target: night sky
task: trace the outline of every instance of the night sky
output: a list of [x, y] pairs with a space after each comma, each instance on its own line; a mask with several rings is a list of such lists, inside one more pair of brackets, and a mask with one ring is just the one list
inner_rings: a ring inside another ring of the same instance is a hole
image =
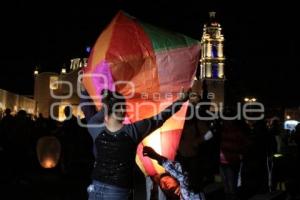
[[40, 66], [40, 71], [59, 71], [63, 64], [69, 65], [69, 59], [76, 57], [83, 57], [88, 55], [85, 51], [86, 46], [92, 46], [103, 29], [120, 8], [137, 18], [154, 25], [185, 34], [200, 41], [204, 24], [208, 19], [208, 12], [212, 10], [216, 11], [218, 20], [222, 25], [225, 38], [226, 74], [228, 91], [227, 95], [237, 99], [246, 95], [253, 95], [259, 100], [271, 105], [288, 106], [300, 106], [300, 95], [298, 90], [299, 82], [299, 47], [298, 13], [296, 3], [285, 1], [281, 3], [274, 3], [267, 5], [261, 5], [259, 1], [249, 3], [241, 2], [234, 5], [222, 3], [211, 3], [187, 0], [178, 2], [164, 0], [160, 1], [135, 1], [119, 0], [103, 4], [100, 0], [98, 4], [85, 2], [77, 3], [73, 2], [67, 5], [60, 3], [47, 3], [43, 2], [32, 4], [22, 1], [13, 2], [1, 6], [1, 65], [0, 88], [22, 94], [29, 95], [33, 93], [33, 70], [36, 65]]

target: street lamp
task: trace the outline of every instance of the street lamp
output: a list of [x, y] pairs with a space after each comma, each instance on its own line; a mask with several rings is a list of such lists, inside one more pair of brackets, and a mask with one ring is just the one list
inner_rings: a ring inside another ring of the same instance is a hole
[[66, 74], [66, 68], [62, 68], [61, 70], [61, 74]]
[[257, 100], [257, 99], [253, 97], [251, 98], [247, 97], [243, 99], [245, 100], [244, 101], [248, 103], [249, 102], [250, 103], [258, 101]]
[[34, 71], [34, 76], [37, 76], [39, 74], [38, 67], [36, 67]]

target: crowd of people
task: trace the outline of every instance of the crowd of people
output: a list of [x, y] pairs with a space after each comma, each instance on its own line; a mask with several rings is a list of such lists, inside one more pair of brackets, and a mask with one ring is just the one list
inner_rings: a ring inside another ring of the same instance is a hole
[[[287, 191], [288, 197], [292, 199], [299, 195], [298, 182], [300, 178], [298, 170], [300, 165], [300, 125], [297, 126], [293, 134], [289, 134], [290, 140], [295, 141], [296, 146], [290, 148], [289, 144], [285, 142], [286, 135], [281, 125], [279, 118], [270, 117], [259, 120], [242, 119], [238, 120], [200, 120], [195, 116], [190, 119], [186, 120], [175, 161], [171, 161], [159, 154], [149, 147], [144, 147], [144, 155], [156, 160], [165, 168], [166, 173], [145, 178], [147, 195], [147, 200], [154, 199], [164, 200], [183, 199], [206, 199], [205, 188], [216, 181], [216, 174], [221, 176], [224, 189], [224, 199], [229, 200], [248, 199], [254, 195], [268, 193], [279, 189]], [[36, 147], [38, 139], [49, 135], [57, 137], [62, 147], [60, 161], [57, 167], [64, 175], [77, 176], [83, 173], [82, 168], [87, 172], [83, 176], [91, 177], [92, 182], [87, 189], [90, 200], [113, 199], [127, 199], [132, 197], [134, 158], [137, 144], [150, 133], [162, 125], [172, 115], [170, 107], [158, 115], [129, 125], [122, 124], [127, 109], [121, 105], [115, 111], [113, 107], [117, 104], [126, 102], [124, 98], [116, 98], [113, 92], [107, 90], [102, 93], [103, 108], [97, 112], [94, 106], [84, 109], [86, 118], [81, 120], [83, 124], [87, 124], [88, 128], [79, 126], [76, 117], [72, 115], [71, 107], [65, 107], [65, 115], [69, 117], [63, 122], [47, 119], [40, 115], [36, 119], [21, 110], [13, 116], [9, 108], [1, 115], [0, 128], [0, 152], [2, 163], [1, 182], [19, 182], [26, 172], [36, 170], [40, 168], [37, 157]], [[182, 92], [177, 102], [184, 102], [189, 101], [192, 106], [188, 107], [187, 116], [192, 109], [201, 116], [207, 115], [208, 106], [197, 107], [197, 103], [208, 100], [195, 93]], [[225, 109], [226, 116], [234, 116], [235, 110]], [[104, 123], [104, 126], [99, 127], [89, 126]], [[116, 97], [123, 97], [119, 93]], [[180, 110], [180, 106], [174, 110]]]
[[[0, 155], [1, 159], [0, 182], [3, 185], [16, 185], [26, 181], [27, 177], [31, 174], [43, 171], [42, 163], [39, 162], [37, 145], [39, 140], [48, 136], [53, 136], [58, 139], [61, 147], [59, 161], [53, 170], [58, 171], [63, 175], [72, 177], [73, 176], [89, 177], [89, 174], [93, 165], [93, 155], [92, 140], [86, 129], [78, 125], [77, 118], [70, 114], [72, 108], [67, 106], [65, 109], [65, 115], [70, 117], [62, 122], [56, 121], [50, 118], [44, 118], [42, 114], [35, 118], [23, 110], [13, 113], [8, 107], [1, 116], [0, 125]], [[82, 119], [82, 123], [85, 123], [85, 119]]]

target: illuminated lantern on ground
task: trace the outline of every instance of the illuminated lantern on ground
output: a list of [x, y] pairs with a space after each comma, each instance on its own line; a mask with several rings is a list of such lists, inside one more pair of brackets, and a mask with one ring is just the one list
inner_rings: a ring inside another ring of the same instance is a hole
[[[103, 88], [107, 88], [127, 96], [126, 100], [129, 105], [127, 108], [127, 122], [131, 123], [157, 114], [176, 100], [182, 87], [186, 89], [191, 88], [195, 75], [200, 53], [200, 42], [178, 33], [172, 33], [144, 23], [136, 19], [121, 12], [119, 12], [108, 26], [102, 33], [96, 42], [92, 50], [88, 61], [88, 65], [84, 72], [83, 79], [83, 83], [89, 94], [93, 99], [98, 108], [101, 106], [99, 95]], [[147, 175], [153, 175], [162, 173], [163, 169], [157, 163], [142, 155], [142, 146], [147, 145], [152, 147], [159, 153], [171, 159], [174, 159], [180, 138], [184, 123], [184, 118], [186, 111], [186, 104], [177, 114], [169, 119], [160, 129], [156, 130], [142, 141], [139, 145], [137, 151], [136, 161], [141, 170]]]
[[56, 167], [59, 161], [61, 150], [61, 145], [57, 138], [53, 136], [46, 136], [39, 139], [37, 145], [37, 154], [40, 165], [44, 168], [48, 169]]

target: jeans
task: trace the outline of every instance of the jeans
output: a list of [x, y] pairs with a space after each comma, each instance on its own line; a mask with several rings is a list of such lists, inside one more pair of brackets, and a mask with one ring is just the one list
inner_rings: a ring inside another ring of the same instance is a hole
[[93, 181], [91, 185], [89, 185], [87, 189], [88, 195], [89, 196], [88, 200], [128, 200], [130, 193], [130, 189], [123, 188], [112, 185], [111, 185], [97, 181]]

